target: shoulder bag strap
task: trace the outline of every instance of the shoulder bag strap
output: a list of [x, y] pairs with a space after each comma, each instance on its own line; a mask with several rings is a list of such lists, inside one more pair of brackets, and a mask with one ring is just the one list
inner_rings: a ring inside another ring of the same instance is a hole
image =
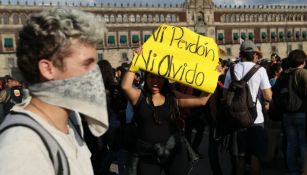
[[237, 81], [238, 81], [238, 80], [234, 72], [234, 68], [235, 64], [234, 64], [230, 67], [230, 71], [231, 79], [233, 82], [234, 80]]
[[249, 71], [241, 80], [246, 82], [249, 81], [249, 80], [258, 70], [261, 66], [257, 64], [255, 65], [250, 69], [252, 70], [249, 70]]
[[57, 175], [68, 175], [70, 174], [70, 170], [69, 166], [68, 159], [64, 151], [60, 145], [50, 133], [39, 123], [25, 113], [15, 112], [10, 112], [10, 116], [6, 116], [11, 118], [3, 124], [0, 129], [0, 134], [9, 129], [13, 127], [21, 126], [24, 127], [28, 128], [35, 132], [41, 139], [45, 146], [48, 152], [55, 171]]

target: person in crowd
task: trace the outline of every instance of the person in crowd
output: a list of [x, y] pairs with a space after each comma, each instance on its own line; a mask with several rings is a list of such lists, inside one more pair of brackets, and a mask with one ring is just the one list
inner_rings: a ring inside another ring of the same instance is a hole
[[8, 75], [7, 74], [4, 78], [4, 82], [5, 81], [3, 90], [0, 91], [0, 103], [3, 104], [3, 115], [6, 116], [14, 105], [18, 103], [21, 103], [23, 98], [23, 87], [20, 82], [16, 80], [12, 77]]
[[[203, 138], [203, 134], [205, 129], [206, 119], [204, 113], [204, 106], [199, 106], [201, 107], [191, 108], [180, 108], [180, 112], [183, 117], [185, 120], [185, 124], [184, 133], [187, 140], [191, 145], [193, 149], [200, 159], [204, 157], [201, 153], [200, 154], [199, 147]], [[186, 85], [180, 84], [178, 84], [179, 88], [177, 88], [178, 91], [182, 93], [191, 95], [195, 96], [199, 96], [201, 93], [201, 91], [194, 89], [193, 88]], [[193, 135], [193, 130], [197, 131]]]
[[[266, 141], [267, 136], [264, 127], [264, 119], [262, 111], [262, 107], [259, 101], [258, 96], [259, 90], [266, 101], [271, 101], [272, 97], [271, 85], [270, 84], [266, 70], [262, 66], [251, 78], [247, 83], [250, 89], [253, 100], [256, 104], [257, 112], [257, 117], [252, 126], [248, 128], [238, 131], [237, 136], [238, 156], [238, 160], [237, 175], [243, 175], [245, 168], [245, 163], [246, 155], [251, 155], [251, 173], [254, 175], [261, 175], [261, 167], [260, 160], [266, 153], [267, 146]], [[240, 55], [241, 61], [234, 65], [234, 72], [236, 76], [239, 80], [254, 66], [258, 59], [262, 57], [262, 53], [261, 53], [253, 42], [248, 39], [241, 44], [240, 49]], [[228, 71], [226, 75], [224, 86], [225, 89], [224, 94], [226, 98], [227, 90], [232, 80], [231, 81], [230, 71]]]
[[[200, 97], [195, 97], [178, 92], [170, 89], [169, 82], [165, 78], [146, 72], [144, 80], [145, 81], [143, 90], [138, 89], [133, 87], [133, 81], [136, 73], [128, 71], [124, 76], [122, 84], [122, 88], [135, 109], [135, 118], [137, 125], [138, 134], [136, 144], [136, 153], [137, 157], [133, 163], [132, 169], [136, 170], [136, 175], [157, 175], [162, 174], [163, 170], [166, 175], [186, 175], [189, 170], [189, 159], [186, 145], [183, 141], [182, 126], [182, 121], [178, 111], [178, 106], [183, 107], [194, 107], [201, 106], [206, 104], [210, 96], [209, 94], [204, 94]], [[141, 53], [140, 48], [137, 53]]]
[[[279, 121], [275, 121], [278, 120], [274, 118], [277, 114], [270, 113], [268, 109], [270, 106], [269, 104], [265, 104], [269, 106], [264, 111], [264, 115], [268, 115], [267, 120], [265, 118], [267, 128], [268, 136], [268, 147], [266, 159], [266, 162], [269, 167], [273, 166], [275, 156], [278, 156], [282, 149], [282, 145], [280, 145], [282, 137], [282, 123]], [[281, 65], [282, 64], [278, 62], [270, 66], [268, 71], [270, 83], [272, 87], [276, 84], [276, 82], [283, 70]]]
[[115, 79], [114, 78], [114, 73], [111, 64], [106, 60], [101, 60], [97, 63], [101, 72], [103, 80], [105, 87], [107, 103], [108, 116], [109, 122], [109, 128], [107, 132], [101, 137], [96, 137], [91, 133], [86, 121], [82, 115], [82, 123], [84, 130], [84, 138], [92, 154], [91, 160], [95, 174], [106, 174], [109, 172], [110, 166], [113, 160], [113, 154], [114, 149], [115, 130], [119, 127], [120, 123], [117, 116], [110, 106], [112, 106], [111, 102], [112, 94], [116, 87]]
[[[20, 118], [28, 119], [41, 126], [41, 130], [37, 132], [24, 126], [17, 126], [11, 127], [3, 131], [0, 136], [0, 174], [21, 175], [50, 175], [61, 174], [68, 172], [72, 175], [93, 175], [93, 170], [90, 159], [91, 155], [86, 144], [82, 138], [83, 130], [79, 113], [84, 115], [91, 131], [96, 136], [100, 136], [108, 129], [108, 119], [106, 105], [105, 92], [101, 74], [97, 64], [96, 44], [104, 35], [105, 27], [102, 19], [94, 14], [83, 12], [76, 9], [53, 8], [32, 15], [19, 33], [19, 39], [17, 47], [17, 60], [18, 66], [29, 86], [30, 96], [22, 103], [13, 107], [10, 113], [2, 124], [1, 129]], [[66, 158], [59, 162], [59, 159], [52, 159], [50, 151], [46, 144], [41, 136], [42, 130], [46, 131], [64, 153]], [[64, 166], [64, 160], [68, 165]], [[57, 163], [57, 169], [54, 163]]]
[[283, 112], [283, 122], [285, 130], [287, 141], [287, 154], [286, 156], [287, 160], [288, 174], [292, 175], [296, 175], [301, 174], [300, 166], [297, 165], [297, 160], [298, 155], [303, 166], [304, 162], [305, 152], [307, 144], [306, 139], [306, 113], [307, 105], [306, 107], [307, 93], [307, 70], [304, 68], [305, 64], [306, 54], [301, 50], [294, 50], [289, 53], [287, 60], [289, 68], [282, 73], [276, 83], [276, 86], [285, 79], [289, 76], [293, 76], [293, 80], [294, 80], [292, 84], [293, 90], [298, 96], [302, 100], [302, 104], [299, 110], [295, 112]]
[[283, 70], [282, 67], [281, 63], [276, 63], [272, 65], [271, 65], [269, 69], [269, 77], [271, 86], [274, 86], [276, 82], [276, 81], [280, 75]]
[[221, 110], [222, 105], [223, 93], [225, 76], [231, 63], [230, 61], [224, 60], [220, 60], [220, 62], [222, 69], [219, 79], [217, 87], [211, 98], [210, 98], [206, 107], [206, 111], [205, 115], [207, 115], [209, 127], [209, 137], [208, 154], [210, 166], [213, 175], [220, 175], [227, 174], [221, 169], [220, 157], [219, 153], [223, 151], [228, 152], [230, 156], [231, 168], [232, 175], [235, 175], [236, 171], [236, 162], [234, 154], [233, 156], [232, 146], [233, 146], [229, 140], [231, 140], [233, 136], [230, 134], [224, 136], [224, 132], [227, 132], [221, 124], [223, 124], [220, 119], [224, 117], [222, 113], [222, 108]]
[[278, 54], [274, 53], [272, 53], [271, 56], [271, 65], [276, 64], [274, 63], [278, 63], [282, 60], [281, 59]]

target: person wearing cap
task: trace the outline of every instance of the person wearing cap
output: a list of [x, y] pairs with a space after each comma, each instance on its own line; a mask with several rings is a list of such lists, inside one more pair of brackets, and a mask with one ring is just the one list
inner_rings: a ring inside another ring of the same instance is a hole
[[[260, 103], [259, 96], [258, 92], [260, 91], [264, 99], [271, 102], [272, 94], [271, 87], [267, 73], [265, 69], [262, 66], [250, 79], [247, 83], [250, 89], [251, 94], [254, 102], [257, 102], [256, 106], [257, 110], [257, 117], [252, 126], [243, 130], [239, 130], [237, 134], [238, 157], [237, 160], [237, 175], [244, 175], [245, 165], [245, 155], [251, 155], [251, 174], [256, 175], [260, 175], [261, 171], [260, 158], [265, 156], [267, 147], [266, 142], [266, 133], [264, 129], [264, 119], [262, 111], [262, 107]], [[235, 75], [239, 80], [242, 79], [262, 56], [262, 54], [251, 40], [246, 40], [241, 44], [240, 49], [240, 55], [241, 61], [233, 65]], [[228, 71], [225, 78], [224, 87], [224, 97], [225, 97], [230, 84], [232, 80], [231, 79], [230, 71]]]

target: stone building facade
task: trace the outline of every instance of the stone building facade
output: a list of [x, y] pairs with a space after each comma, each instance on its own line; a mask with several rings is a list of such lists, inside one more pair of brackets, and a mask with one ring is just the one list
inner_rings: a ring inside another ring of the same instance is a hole
[[187, 27], [202, 35], [206, 35], [215, 39], [221, 49], [226, 51], [225, 58], [234, 58], [238, 56], [240, 43], [246, 39], [253, 40], [263, 53], [265, 58], [269, 58], [272, 53], [277, 53], [283, 58], [292, 50], [297, 49], [301, 49], [307, 52], [307, 5], [252, 5], [234, 6], [216, 5], [210, 0], [186, 0], [181, 4], [158, 4], [154, 5], [142, 4], [96, 4], [90, 5], [81, 3], [77, 4], [58, 3], [40, 4], [35, 3], [31, 4], [25, 3], [21, 4], [18, 0], [16, 4], [2, 4], [0, 0], [0, 76], [7, 74], [18, 75], [15, 52], [18, 36], [18, 32], [30, 14], [34, 12], [38, 12], [45, 9], [60, 5], [69, 6], [100, 15], [105, 19], [108, 30], [104, 37], [104, 41], [98, 45], [98, 59], [108, 59], [114, 68], [124, 62], [129, 62], [132, 56], [132, 50], [144, 43], [160, 24], [167, 23], [171, 25], [182, 26]]

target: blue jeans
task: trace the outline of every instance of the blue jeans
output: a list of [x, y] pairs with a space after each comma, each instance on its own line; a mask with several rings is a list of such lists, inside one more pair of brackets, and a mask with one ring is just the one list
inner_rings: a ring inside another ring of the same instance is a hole
[[297, 153], [299, 153], [300, 159], [303, 166], [304, 162], [304, 154], [306, 147], [306, 124], [305, 122], [306, 118], [306, 114], [301, 112], [297, 112], [299, 113], [287, 113], [283, 114], [283, 118], [285, 130], [287, 138], [287, 159], [288, 171], [290, 175], [297, 175], [301, 174], [297, 164]]

